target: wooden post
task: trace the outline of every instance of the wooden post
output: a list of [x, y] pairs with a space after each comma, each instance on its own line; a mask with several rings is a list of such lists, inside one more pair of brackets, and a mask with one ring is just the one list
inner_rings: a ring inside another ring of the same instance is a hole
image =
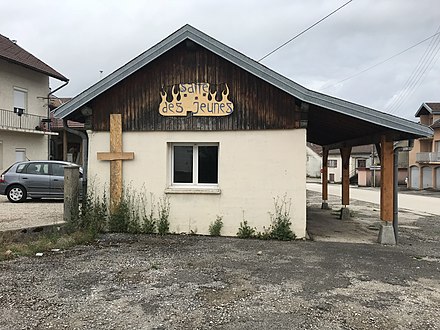
[[344, 147], [340, 149], [340, 150], [342, 161], [342, 205], [346, 206], [349, 205], [349, 162], [351, 150], [351, 147]]
[[393, 141], [388, 141], [385, 136], [382, 136], [381, 141], [381, 188], [380, 203], [381, 201], [380, 214], [381, 220], [389, 222], [392, 222], [393, 218], [393, 200], [394, 186], [393, 182], [394, 172], [394, 162]]
[[344, 147], [340, 149], [342, 161], [342, 205], [344, 206], [341, 210], [340, 219], [344, 220], [348, 220], [350, 217], [350, 212], [347, 206], [349, 203], [349, 164], [351, 149], [351, 147]]
[[328, 157], [329, 151], [327, 148], [323, 147], [322, 162], [322, 203], [321, 208], [324, 209], [329, 209], [328, 202]]
[[63, 217], [65, 222], [70, 222], [78, 217], [79, 211], [78, 194], [79, 196], [79, 166], [65, 166], [64, 169], [64, 215]]
[[97, 159], [99, 160], [110, 161], [110, 207], [112, 211], [119, 203], [121, 199], [123, 186], [122, 161], [125, 160], [130, 160], [134, 159], [134, 152], [123, 152], [122, 137], [122, 119], [120, 114], [110, 114], [110, 152], [97, 152]]
[[380, 159], [381, 163], [381, 173], [380, 216], [382, 221], [379, 232], [378, 242], [382, 244], [395, 245], [396, 243], [396, 239], [395, 232], [393, 227], [394, 205], [394, 152], [393, 141], [382, 135], [381, 140], [381, 155]]
[[66, 161], [67, 159], [67, 153], [68, 143], [67, 138], [68, 134], [67, 136], [67, 132], [64, 128], [63, 133], [63, 161]]

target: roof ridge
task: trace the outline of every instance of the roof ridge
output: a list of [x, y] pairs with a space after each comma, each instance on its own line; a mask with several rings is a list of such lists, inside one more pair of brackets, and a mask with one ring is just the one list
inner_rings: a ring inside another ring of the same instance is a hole
[[59, 107], [54, 116], [65, 117], [98, 95], [127, 77], [131, 74], [160, 56], [173, 47], [187, 39], [191, 40], [196, 43], [237, 66], [272, 85], [305, 102], [372, 123], [380, 123], [381, 126], [423, 136], [431, 133], [430, 129], [408, 120], [389, 114], [384, 113], [361, 105], [313, 91], [280, 74], [234, 49], [220, 42], [190, 25], [186, 24], [182, 27], [164, 39], [148, 49], [123, 66], [119, 68], [75, 97], [68, 103]]

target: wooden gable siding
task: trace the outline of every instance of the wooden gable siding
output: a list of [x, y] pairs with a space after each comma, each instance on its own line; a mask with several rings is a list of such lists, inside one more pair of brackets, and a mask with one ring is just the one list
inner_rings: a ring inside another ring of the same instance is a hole
[[[111, 113], [122, 113], [124, 131], [220, 130], [250, 130], [295, 128], [299, 127], [301, 116], [299, 108], [295, 103], [295, 98], [238, 67], [200, 46], [188, 41], [180, 44], [97, 97], [89, 103], [93, 111], [92, 125], [95, 131], [109, 131], [109, 118]], [[185, 117], [165, 117], [159, 114], [159, 105], [161, 101], [160, 92], [164, 85], [171, 91], [171, 86], [180, 83], [192, 83], [227, 84], [230, 90], [229, 99], [234, 103], [234, 111], [231, 115], [222, 117], [193, 117], [189, 115]]]

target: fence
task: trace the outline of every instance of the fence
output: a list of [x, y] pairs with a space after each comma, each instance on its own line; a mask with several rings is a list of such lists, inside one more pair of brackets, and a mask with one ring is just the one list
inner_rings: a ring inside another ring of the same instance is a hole
[[48, 117], [35, 115], [24, 113], [20, 116], [12, 111], [3, 109], [0, 109], [0, 127], [19, 129], [38, 130], [46, 130], [46, 126], [44, 122], [41, 121]]

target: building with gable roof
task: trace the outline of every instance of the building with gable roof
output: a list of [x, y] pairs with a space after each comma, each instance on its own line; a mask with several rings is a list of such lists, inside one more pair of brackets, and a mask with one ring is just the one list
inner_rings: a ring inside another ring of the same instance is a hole
[[[156, 196], [168, 196], [171, 207], [171, 231], [207, 234], [209, 226], [218, 216], [223, 217], [223, 235], [235, 235], [244, 217], [252, 227], [262, 230], [269, 227], [274, 209], [274, 198], [286, 196], [290, 202], [291, 227], [298, 238], [306, 237], [306, 141], [323, 146], [324, 178], [327, 178], [328, 150], [341, 149], [343, 165], [342, 202], [343, 207], [349, 206], [348, 161], [352, 147], [367, 144], [380, 144], [383, 186], [381, 198], [381, 218], [388, 226], [393, 216], [393, 141], [422, 137], [431, 134], [431, 129], [404, 119], [307, 89], [205, 34], [188, 24], [55, 110], [55, 117], [84, 123], [87, 130], [87, 147], [83, 148], [85, 163], [84, 179], [94, 181], [96, 188], [110, 187], [111, 200], [117, 203], [122, 193], [122, 181], [139, 191], [143, 187]], [[323, 203], [327, 201], [327, 180], [323, 180]]]
[[414, 116], [420, 119], [420, 124], [430, 127], [433, 131], [433, 134], [415, 140], [413, 148], [410, 152], [409, 161], [409, 174], [408, 187], [412, 189], [440, 189], [440, 103], [423, 103]]
[[19, 46], [16, 41], [11, 40], [0, 34], [0, 172], [19, 160], [34, 159], [48, 159], [49, 142], [49, 136], [57, 133], [50, 132], [47, 121], [48, 117], [48, 96], [50, 92], [49, 83], [49, 76], [67, 83], [68, 79], [64, 76]]

